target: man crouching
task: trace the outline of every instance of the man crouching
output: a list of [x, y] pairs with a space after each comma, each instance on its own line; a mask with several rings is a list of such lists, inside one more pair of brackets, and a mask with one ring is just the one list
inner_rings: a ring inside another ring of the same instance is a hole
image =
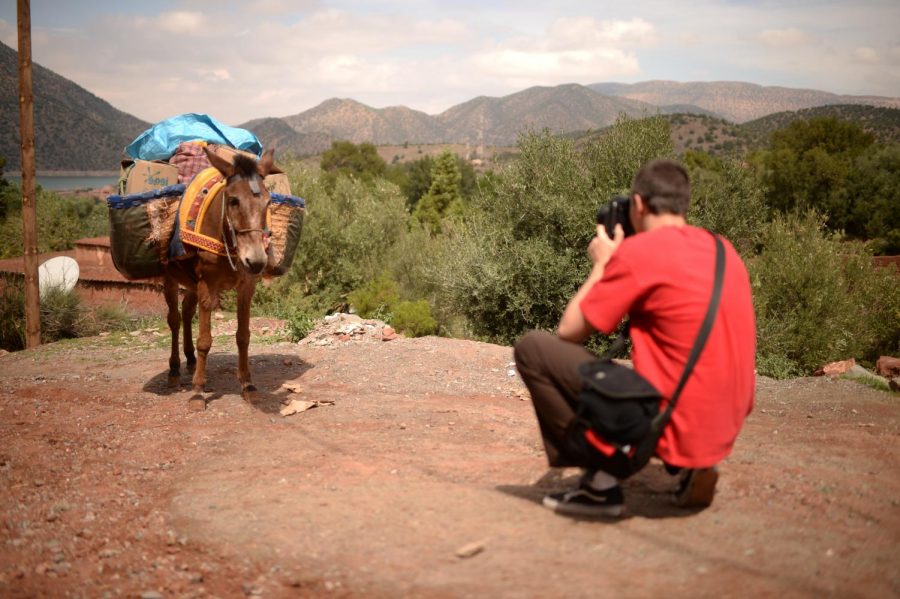
[[[589, 466], [597, 461], [586, 453], [596, 450], [597, 437], [576, 424], [577, 397], [583, 385], [577, 366], [597, 358], [581, 344], [596, 331], [611, 334], [625, 315], [629, 316], [634, 370], [661, 392], [663, 409], [677, 385], [708, 307], [714, 277], [715, 243], [710, 233], [685, 222], [691, 193], [687, 172], [678, 162], [654, 159], [639, 170], [631, 185], [628, 217], [635, 234], [626, 237], [622, 226], [617, 224], [612, 239], [602, 224], [587, 248], [592, 271], [568, 304], [559, 322], [557, 334], [531, 330], [517, 342], [514, 352], [517, 368], [530, 392], [550, 467], [580, 467], [586, 470], [577, 488], [543, 498], [544, 505], [562, 514], [620, 516], [624, 510], [624, 496], [618, 480], [609, 473]], [[717, 466], [730, 452], [744, 420], [752, 408], [755, 382], [755, 326], [748, 273], [735, 249], [724, 239], [726, 265], [720, 305], [707, 341], [657, 445], [656, 454], [671, 472], [681, 472], [675, 502], [683, 507], [706, 507], [712, 502], [718, 477]]]

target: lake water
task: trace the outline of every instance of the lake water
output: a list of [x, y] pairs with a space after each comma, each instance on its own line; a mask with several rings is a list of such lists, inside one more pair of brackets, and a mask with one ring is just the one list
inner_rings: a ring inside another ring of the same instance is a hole
[[[65, 190], [98, 189], [108, 185], [116, 186], [118, 179], [118, 175], [112, 175], [108, 176], [36, 176], [36, 183], [46, 190]], [[9, 181], [18, 184], [22, 183], [20, 174], [10, 174], [4, 173], [3, 177]]]

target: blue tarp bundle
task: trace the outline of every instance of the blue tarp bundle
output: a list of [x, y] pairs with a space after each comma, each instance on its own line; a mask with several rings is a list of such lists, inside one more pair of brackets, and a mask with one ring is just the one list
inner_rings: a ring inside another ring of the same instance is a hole
[[129, 145], [125, 148], [125, 153], [132, 158], [143, 160], [168, 160], [174, 153], [180, 143], [188, 141], [200, 140], [229, 146], [254, 153], [259, 157], [262, 153], [262, 145], [256, 136], [249, 131], [225, 125], [206, 114], [189, 113], [173, 117], [155, 124], [140, 135]]
[[295, 196], [282, 194], [271, 192], [270, 197], [273, 204], [286, 204], [292, 207], [305, 208], [305, 199]]

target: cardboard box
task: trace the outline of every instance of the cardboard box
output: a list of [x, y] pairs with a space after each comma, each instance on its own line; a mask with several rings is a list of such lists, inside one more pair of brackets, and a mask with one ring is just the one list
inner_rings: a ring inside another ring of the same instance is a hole
[[[128, 172], [123, 193], [129, 195], [162, 188], [178, 183], [178, 170], [176, 166], [164, 162], [154, 161], [134, 160], [133, 165]], [[129, 166], [129, 161], [122, 161], [123, 175]]]
[[280, 173], [270, 174], [264, 178], [264, 185], [269, 192], [270, 193], [276, 193], [284, 195], [291, 195], [290, 183], [286, 174]]

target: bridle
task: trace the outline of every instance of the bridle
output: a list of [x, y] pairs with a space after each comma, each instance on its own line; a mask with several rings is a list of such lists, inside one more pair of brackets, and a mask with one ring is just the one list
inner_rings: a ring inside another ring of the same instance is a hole
[[[262, 228], [255, 228], [235, 229], [231, 221], [226, 212], [226, 206], [227, 200], [224, 196], [224, 188], [221, 202], [222, 210], [222, 220], [227, 223], [230, 234], [231, 247], [237, 252], [237, 236], [240, 235], [255, 232], [260, 232], [263, 236], [263, 243], [267, 248], [270, 234], [268, 227]], [[247, 181], [252, 193], [256, 197], [260, 196], [262, 192], [260, 184], [261, 177], [255, 173], [251, 178], [238, 173], [232, 175], [226, 179], [226, 188], [234, 183], [242, 180]], [[226, 239], [225, 248], [225, 253], [233, 272], [238, 270], [231, 257], [231, 252]]]

